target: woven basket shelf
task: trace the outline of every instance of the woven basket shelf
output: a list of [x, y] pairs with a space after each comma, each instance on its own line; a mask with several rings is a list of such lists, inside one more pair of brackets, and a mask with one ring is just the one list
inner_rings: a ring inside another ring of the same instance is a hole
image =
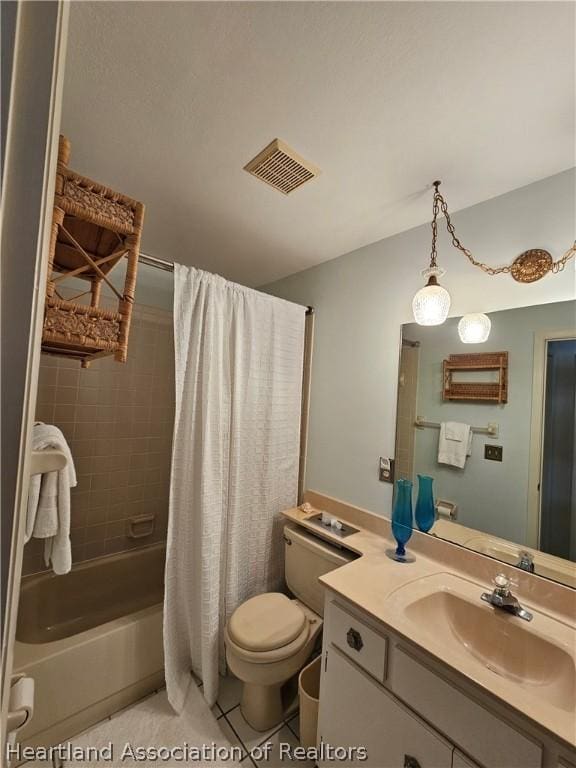
[[[493, 352], [495, 353], [457, 354], [450, 355], [448, 360], [443, 360], [443, 400], [450, 400], [496, 402], [500, 404], [507, 403], [508, 395], [508, 352]], [[477, 381], [454, 381], [454, 374], [474, 371], [493, 371], [498, 373], [498, 378], [495, 382]]]
[[[77, 358], [86, 368], [93, 359], [110, 355], [122, 363], [126, 360], [144, 212], [143, 204], [76, 173], [68, 168], [70, 144], [66, 137], [60, 136], [54, 207], [49, 253], [48, 276], [42, 344], [43, 352]], [[88, 289], [71, 298], [60, 294], [61, 285], [69, 278], [79, 278], [89, 283]], [[107, 284], [119, 302], [117, 311], [100, 307], [102, 283]], [[123, 289], [119, 290], [109, 279], [109, 273], [125, 258], [126, 271]]]

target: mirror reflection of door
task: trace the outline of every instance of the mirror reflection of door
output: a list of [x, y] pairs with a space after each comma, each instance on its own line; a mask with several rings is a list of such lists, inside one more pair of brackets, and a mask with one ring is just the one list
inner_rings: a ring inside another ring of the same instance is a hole
[[548, 340], [546, 363], [546, 380], [544, 410], [543, 447], [541, 485], [540, 534], [540, 549], [550, 554], [576, 561], [576, 347], [576, 339]]
[[405, 479], [412, 480], [414, 473], [414, 458], [415, 436], [414, 423], [416, 418], [419, 352], [419, 342], [414, 342], [403, 338], [401, 347], [399, 371], [396, 440], [396, 453], [395, 477]]

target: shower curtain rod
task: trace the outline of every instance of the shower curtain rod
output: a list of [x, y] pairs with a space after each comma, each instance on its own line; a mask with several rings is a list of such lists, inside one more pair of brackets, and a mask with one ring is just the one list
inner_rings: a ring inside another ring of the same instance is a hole
[[161, 269], [162, 270], [170, 272], [174, 272], [174, 263], [165, 260], [150, 256], [141, 252], [139, 253], [138, 261], [144, 264]]
[[[149, 266], [164, 270], [162, 271], [174, 272], [174, 263], [145, 254], [142, 252], [139, 253], [138, 261]], [[314, 313], [314, 308], [308, 305], [306, 312], [307, 316]]]

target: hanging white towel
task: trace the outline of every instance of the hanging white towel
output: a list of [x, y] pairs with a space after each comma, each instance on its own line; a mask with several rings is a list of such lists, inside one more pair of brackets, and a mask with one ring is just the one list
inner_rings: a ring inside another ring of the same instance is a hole
[[66, 464], [61, 470], [32, 476], [30, 480], [25, 535], [26, 543], [31, 537], [45, 539], [44, 558], [47, 566], [51, 565], [55, 573], [60, 575], [68, 572], [71, 566], [70, 521], [70, 488], [76, 486], [77, 482], [73, 459], [65, 437], [56, 426], [37, 423], [33, 426], [32, 439], [32, 449], [37, 451], [50, 449], [61, 450], [66, 455]]
[[467, 456], [471, 455], [472, 443], [472, 431], [470, 425], [457, 422], [442, 422], [440, 426], [439, 442], [438, 447], [438, 462], [464, 469]]

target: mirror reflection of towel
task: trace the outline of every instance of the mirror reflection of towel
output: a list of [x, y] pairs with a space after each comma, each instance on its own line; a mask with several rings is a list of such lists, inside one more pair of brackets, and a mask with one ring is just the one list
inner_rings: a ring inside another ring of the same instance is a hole
[[471, 455], [472, 443], [472, 431], [470, 425], [457, 422], [441, 422], [438, 447], [438, 462], [464, 469], [467, 456]]

